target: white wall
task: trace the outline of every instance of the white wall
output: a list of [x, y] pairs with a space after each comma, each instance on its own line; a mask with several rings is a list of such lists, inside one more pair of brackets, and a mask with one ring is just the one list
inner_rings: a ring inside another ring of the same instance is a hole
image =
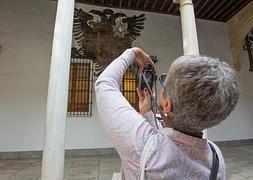
[[[44, 0], [24, 0], [20, 1], [16, 0], [12, 0], [8, 1], [0, 0], [0, 43], [3, 47], [0, 57], [0, 151], [14, 151], [41, 150], [43, 146], [46, 111], [46, 100], [51, 47], [56, 6], [55, 2]], [[158, 57], [159, 61], [157, 64], [159, 73], [166, 72], [172, 60], [182, 54], [182, 45], [180, 23], [179, 17], [149, 13], [146, 13], [145, 29], [134, 45], [144, 48], [149, 53]], [[214, 140], [225, 140], [253, 138], [253, 123], [251, 119], [253, 113], [250, 109], [252, 102], [252, 96], [250, 93], [253, 88], [251, 84], [251, 78], [253, 74], [248, 72], [247, 56], [243, 52], [242, 56], [243, 66], [239, 74], [242, 86], [242, 94], [240, 103], [235, 112], [225, 122], [209, 131], [209, 137]], [[104, 132], [99, 120], [95, 106], [95, 98], [93, 98], [93, 114], [91, 118], [68, 118], [67, 123], [66, 148], [71, 149], [99, 148], [112, 147], [111, 143]], [[231, 54], [225, 24], [215, 22], [199, 20], [197, 24], [201, 54], [220, 57], [227, 61], [231, 61]], [[92, 6], [78, 5], [78, 7], [97, 9], [102, 8]], [[143, 12], [124, 11], [129, 15], [142, 13]]]
[[249, 62], [247, 52], [241, 50], [241, 55], [240, 57], [242, 66], [240, 71], [239, 72], [238, 76], [240, 87], [241, 95], [239, 101], [239, 103], [236, 108], [228, 118], [218, 126], [214, 127], [209, 130], [209, 137], [218, 141], [226, 140], [243, 139], [252, 139], [253, 137], [253, 113], [252, 109], [253, 103], [253, 85], [252, 81], [253, 77], [253, 72], [249, 72]]
[[38, 2], [30, 0], [16, 1], [11, 0], [9, 1], [0, 0], [0, 43], [2, 46], [2, 52], [0, 55], [0, 151], [38, 150], [42, 148], [46, 114], [46, 100], [48, 79], [50, 55], [51, 49], [53, 28], [55, 12], [55, 3], [50, 3], [41, 1], [38, 6]]

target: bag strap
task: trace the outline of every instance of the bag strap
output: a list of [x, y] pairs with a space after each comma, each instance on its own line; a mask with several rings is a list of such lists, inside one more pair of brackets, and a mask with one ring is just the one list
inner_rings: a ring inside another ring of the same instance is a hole
[[153, 135], [151, 135], [148, 139], [145, 145], [144, 146], [141, 156], [140, 163], [140, 180], [145, 180], [145, 166], [147, 157], [150, 149], [152, 145], [153, 140], [155, 136]]
[[[152, 145], [153, 139], [156, 137], [153, 135], [151, 135], [148, 139], [144, 147], [143, 151], [141, 155], [140, 164], [140, 180], [145, 180], [145, 167], [147, 156]], [[217, 180], [218, 171], [219, 167], [219, 160], [218, 155], [213, 145], [209, 142], [208, 143], [212, 151], [212, 154], [213, 158], [211, 171], [209, 180]]]
[[209, 142], [208, 142], [210, 147], [212, 151], [212, 154], [213, 158], [212, 167], [209, 180], [216, 180], [217, 178], [218, 171], [219, 167], [219, 159], [216, 151], [213, 145]]

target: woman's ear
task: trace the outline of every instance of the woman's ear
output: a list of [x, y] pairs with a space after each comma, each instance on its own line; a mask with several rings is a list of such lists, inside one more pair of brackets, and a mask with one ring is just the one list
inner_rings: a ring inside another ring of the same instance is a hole
[[164, 112], [167, 113], [171, 112], [172, 110], [172, 103], [169, 97], [166, 97], [165, 99], [164, 106], [162, 107]]
[[165, 96], [164, 92], [165, 93], [163, 89], [162, 89], [160, 93], [160, 105], [164, 112], [167, 113], [171, 112], [172, 110], [172, 102], [169, 97]]

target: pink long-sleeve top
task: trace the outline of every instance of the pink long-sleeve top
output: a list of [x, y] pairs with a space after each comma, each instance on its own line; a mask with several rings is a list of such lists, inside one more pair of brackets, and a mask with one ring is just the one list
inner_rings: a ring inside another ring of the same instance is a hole
[[[140, 159], [145, 143], [150, 135], [155, 135], [155, 140], [150, 149], [145, 166], [145, 178], [148, 180], [159, 180], [166, 179], [171, 180], [175, 179], [182, 180], [186, 179], [201, 180], [205, 180], [209, 179], [211, 167], [212, 167], [212, 153], [207, 140], [190, 136], [182, 133], [171, 128], [164, 128], [156, 129], [152, 112], [149, 112], [142, 117], [128, 102], [121, 93], [120, 88], [123, 76], [127, 69], [133, 62], [135, 58], [134, 52], [130, 49], [128, 49], [119, 57], [112, 62], [103, 72], [98, 78], [95, 84], [97, 107], [100, 118], [106, 131], [110, 137], [122, 161], [122, 179], [133, 180], [139, 178]], [[218, 147], [213, 144], [217, 152], [219, 159], [219, 170], [217, 179], [221, 180], [225, 179], [225, 166], [223, 157]]]

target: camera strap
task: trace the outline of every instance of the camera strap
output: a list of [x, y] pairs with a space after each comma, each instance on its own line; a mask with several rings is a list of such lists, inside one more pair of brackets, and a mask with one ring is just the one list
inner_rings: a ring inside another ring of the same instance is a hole
[[[152, 110], [154, 114], [155, 115], [156, 113], [156, 108], [160, 113], [162, 118], [166, 126], [167, 127], [174, 128], [173, 123], [173, 122], [168, 119], [163, 112], [161, 108], [157, 103], [156, 94], [154, 96], [154, 94], [149, 85], [144, 74], [142, 72], [141, 75], [143, 78], [148, 89], [149, 93], [151, 97], [152, 106]], [[212, 151], [212, 155], [213, 159], [212, 164], [211, 171], [210, 175], [209, 180], [216, 180], [217, 178], [219, 167], [219, 160], [218, 155], [213, 145], [209, 142], [208, 143]], [[145, 163], [144, 161], [144, 166], [141, 166], [141, 177], [145, 177]], [[155, 121], [157, 129], [158, 129], [157, 121], [155, 116]], [[190, 136], [200, 137], [201, 139], [202, 135], [202, 134], [198, 136], [192, 135]], [[150, 139], [148, 141], [152, 139], [150, 137]], [[146, 148], [149, 146], [148, 144]], [[141, 163], [143, 163], [142, 161], [141, 159]], [[143, 158], [144, 157], [140, 158], [143, 159]]]
[[152, 110], [154, 114], [155, 118], [155, 123], [158, 130], [158, 128], [156, 116], [156, 111], [158, 110], [166, 126], [167, 127], [174, 128], [173, 123], [173, 122], [169, 120], [165, 114], [163, 112], [161, 108], [157, 103], [157, 98], [156, 93], [154, 96], [154, 94], [150, 87], [144, 74], [141, 71], [141, 76], [142, 76], [144, 80], [150, 95], [151, 96]]

